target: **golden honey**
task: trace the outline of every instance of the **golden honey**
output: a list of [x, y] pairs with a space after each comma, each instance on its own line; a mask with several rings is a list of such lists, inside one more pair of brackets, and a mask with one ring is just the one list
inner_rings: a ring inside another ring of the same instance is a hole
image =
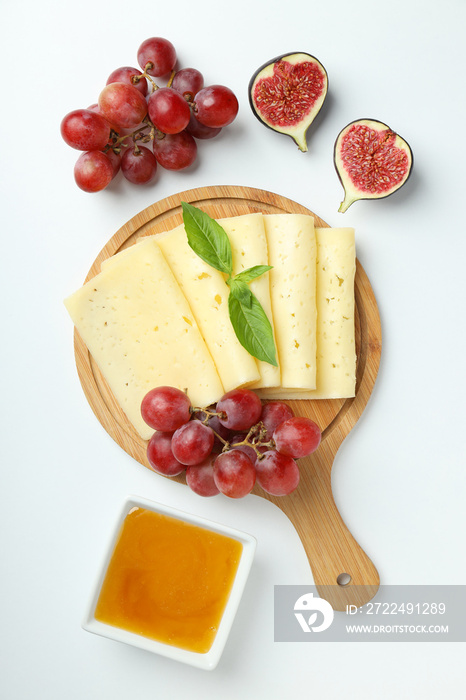
[[138, 506], [132, 509], [125, 518], [102, 585], [95, 612], [95, 618], [101, 622], [180, 648], [200, 653], [208, 652], [214, 640], [235, 578], [242, 552], [242, 542], [210, 530]]

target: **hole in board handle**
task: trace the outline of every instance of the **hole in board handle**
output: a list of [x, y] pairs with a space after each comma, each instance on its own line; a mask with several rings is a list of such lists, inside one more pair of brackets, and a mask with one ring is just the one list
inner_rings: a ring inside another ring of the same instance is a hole
[[348, 585], [351, 581], [351, 577], [349, 574], [345, 573], [341, 573], [337, 578], [337, 582], [339, 586], [344, 586]]

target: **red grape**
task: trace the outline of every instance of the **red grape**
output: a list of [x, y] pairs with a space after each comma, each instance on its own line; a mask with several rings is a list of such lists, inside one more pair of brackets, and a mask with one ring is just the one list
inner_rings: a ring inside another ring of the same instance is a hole
[[144, 397], [141, 404], [141, 415], [146, 424], [156, 430], [164, 432], [172, 432], [174, 431], [190, 420], [190, 415], [191, 403], [187, 395], [182, 391], [174, 387], [166, 386], [159, 386], [149, 391]]
[[215, 128], [209, 127], [204, 125], [199, 122], [194, 113], [191, 114], [190, 120], [187, 127], [186, 126], [186, 131], [193, 136], [198, 139], [208, 139], [212, 138], [216, 136], [221, 132], [222, 128]]
[[161, 77], [171, 72], [176, 64], [176, 52], [172, 43], [164, 38], [158, 37], [153, 37], [144, 41], [138, 49], [137, 58], [140, 67], [150, 75], [156, 77]]
[[284, 455], [274, 450], [268, 450], [261, 459], [257, 459], [255, 464], [257, 479], [257, 483], [268, 493], [276, 496], [289, 495], [298, 485], [300, 477], [298, 466], [295, 461], [290, 456]]
[[112, 181], [114, 174], [114, 167], [108, 156], [100, 151], [89, 151], [81, 154], [76, 163], [74, 169], [74, 175], [77, 186], [86, 192], [97, 192], [102, 190]]
[[219, 494], [219, 490], [216, 485], [214, 479], [213, 466], [216, 456], [214, 455], [209, 457], [200, 464], [195, 466], [188, 466], [186, 469], [186, 482], [191, 489], [200, 496], [209, 497]]
[[201, 123], [209, 127], [218, 128], [226, 126], [234, 120], [238, 111], [238, 101], [232, 90], [225, 86], [219, 85], [214, 85], [204, 88], [197, 93], [194, 99], [196, 116]]
[[144, 97], [147, 95], [147, 82], [146, 78], [142, 77], [136, 82], [131, 81], [133, 76], [142, 76], [142, 73], [138, 69], [130, 67], [120, 67], [112, 72], [107, 80], [107, 85], [116, 82], [120, 82], [132, 85], [138, 89]]
[[214, 437], [213, 430], [199, 421], [195, 420], [184, 424], [173, 433], [171, 446], [174, 455], [179, 462], [186, 465], [197, 465], [204, 461], [212, 451]]
[[121, 163], [121, 155], [116, 153], [110, 148], [109, 150], [105, 151], [105, 154], [110, 161], [112, 165], [113, 169], [113, 178], [116, 176], [120, 169]]
[[171, 447], [172, 434], [163, 432], [156, 431], [152, 436], [147, 445], [147, 458], [151, 467], [157, 472], [166, 476], [175, 476], [181, 473], [185, 470], [185, 466], [178, 462], [174, 456]]
[[148, 111], [150, 119], [155, 126], [161, 131], [166, 134], [175, 134], [184, 130], [189, 123], [191, 112], [188, 104], [182, 95], [172, 88], [166, 87], [158, 89], [152, 93], [148, 101]]
[[216, 410], [219, 414], [220, 423], [229, 429], [237, 431], [248, 430], [259, 420], [262, 410], [262, 406], [261, 401], [255, 393], [247, 389], [238, 388], [226, 393], [217, 404]]
[[114, 124], [119, 128], [128, 129], [136, 127], [143, 119], [147, 113], [147, 104], [145, 98], [135, 86], [120, 82], [115, 82], [108, 85], [103, 89], [99, 96], [98, 102], [101, 113], [110, 123]]
[[187, 97], [192, 101], [194, 95], [202, 89], [204, 85], [203, 75], [196, 69], [192, 68], [185, 68], [176, 72], [176, 73], [171, 84], [172, 87], [183, 95]]
[[197, 146], [193, 137], [185, 131], [175, 134], [167, 134], [160, 138], [155, 138], [153, 142], [153, 148], [154, 154], [159, 164], [164, 168], [170, 170], [180, 170], [189, 166], [195, 161], [197, 153]]
[[237, 449], [220, 454], [216, 459], [214, 465], [214, 481], [221, 493], [231, 498], [240, 498], [249, 494], [254, 486], [256, 478], [256, 473], [254, 465], [246, 454]]
[[121, 169], [124, 176], [127, 180], [135, 184], [147, 184], [154, 178], [157, 168], [157, 162], [153, 153], [147, 147], [138, 146], [137, 150], [135, 149], [128, 149], [123, 155], [121, 159]]
[[286, 404], [280, 401], [272, 401], [263, 405], [260, 419], [267, 430], [265, 437], [266, 440], [270, 440], [276, 427], [284, 421], [294, 416], [293, 410]]
[[321, 431], [315, 422], [305, 417], [293, 417], [279, 424], [273, 432], [273, 439], [275, 443], [276, 450], [281, 453], [297, 459], [308, 455], [315, 451], [319, 445], [321, 440]]
[[110, 125], [103, 116], [89, 109], [78, 109], [67, 114], [63, 119], [61, 123], [61, 134], [66, 143], [73, 148], [84, 151], [101, 151], [107, 144], [110, 137]]

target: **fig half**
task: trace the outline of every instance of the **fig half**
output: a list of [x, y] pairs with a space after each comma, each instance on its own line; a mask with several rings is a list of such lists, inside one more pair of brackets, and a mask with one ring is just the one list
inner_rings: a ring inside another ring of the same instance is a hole
[[307, 152], [306, 132], [323, 105], [328, 89], [328, 77], [325, 69], [315, 57], [303, 52], [279, 56], [260, 67], [254, 74], [249, 82], [249, 101], [254, 114], [265, 125], [275, 131], [291, 136], [301, 151]]
[[350, 123], [341, 131], [336, 140], [334, 150], [334, 161], [337, 172], [344, 189], [345, 195], [338, 211], [343, 213], [356, 201], [362, 199], [374, 199], [386, 197], [400, 188], [407, 180], [412, 170], [413, 158], [412, 152], [408, 143], [384, 123], [370, 119], [361, 119]]

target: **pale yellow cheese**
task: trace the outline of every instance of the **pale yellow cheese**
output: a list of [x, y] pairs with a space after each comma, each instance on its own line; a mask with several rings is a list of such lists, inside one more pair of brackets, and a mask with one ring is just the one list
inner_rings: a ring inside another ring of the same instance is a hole
[[318, 321], [317, 386], [314, 398], [341, 398], [355, 396], [356, 366], [354, 311], [354, 285], [356, 266], [355, 243], [355, 233], [353, 228], [318, 228], [316, 232], [317, 238], [317, 285], [318, 289], [317, 314]]
[[228, 304], [229, 288], [226, 284], [224, 275], [203, 261], [189, 246], [184, 224], [172, 230], [153, 237], [166, 259], [177, 281], [187, 300], [214, 361], [225, 391], [238, 387], [251, 385], [260, 380], [260, 375], [256, 361], [238, 341], [229, 317]]
[[285, 389], [271, 390], [266, 398], [315, 399], [347, 398], [355, 395], [356, 369], [354, 312], [354, 283], [356, 266], [355, 245], [355, 233], [353, 228], [316, 228], [317, 252], [317, 387], [315, 391], [303, 392], [291, 392]]
[[79, 333], [128, 419], [143, 439], [149, 439], [154, 431], [142, 421], [140, 410], [141, 400], [149, 390], [159, 385], [168, 385], [187, 390], [194, 406], [206, 406], [218, 400], [224, 391], [214, 363], [199, 330], [190, 308], [158, 246], [150, 238], [114, 256], [111, 264], [104, 266], [101, 272], [76, 292], [65, 300], [66, 307]]
[[[268, 251], [263, 216], [259, 212], [245, 215], [219, 219], [218, 223], [223, 227], [227, 234], [231, 244], [233, 265], [233, 276], [241, 272], [257, 265], [268, 265]], [[249, 287], [260, 303], [274, 330], [270, 292], [269, 277], [270, 273], [266, 272], [258, 278], [250, 282]], [[273, 387], [280, 385], [280, 369], [267, 362], [257, 361], [260, 374], [260, 380], [249, 388]]]
[[[272, 309], [281, 375], [281, 386], [289, 390], [310, 390], [316, 388], [316, 247], [314, 221], [311, 216], [296, 214], [275, 214], [263, 216], [268, 247], [269, 264], [274, 268], [269, 272]], [[257, 392], [267, 397], [269, 391], [273, 393], [274, 389], [262, 389]]]

